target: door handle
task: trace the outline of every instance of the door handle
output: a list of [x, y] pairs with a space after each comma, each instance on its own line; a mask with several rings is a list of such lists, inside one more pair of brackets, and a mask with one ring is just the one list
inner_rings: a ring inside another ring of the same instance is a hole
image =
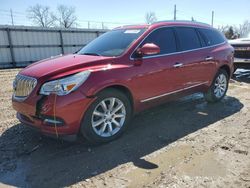
[[215, 59], [213, 57], [209, 56], [205, 58], [205, 61], [209, 61]]
[[175, 63], [175, 65], [173, 65], [173, 67], [178, 68], [178, 67], [182, 67], [184, 65], [181, 63]]

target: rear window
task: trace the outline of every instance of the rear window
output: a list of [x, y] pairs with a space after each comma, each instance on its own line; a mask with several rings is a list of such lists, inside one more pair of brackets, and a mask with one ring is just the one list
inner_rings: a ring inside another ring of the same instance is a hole
[[177, 35], [179, 40], [180, 48], [181, 51], [191, 50], [194, 49], [201, 48], [201, 43], [197, 34], [196, 30], [194, 28], [182, 27], [177, 27], [176, 30]]
[[205, 41], [208, 47], [209, 46], [210, 46], [218, 44], [223, 43], [225, 40], [222, 34], [215, 30], [209, 29], [200, 28], [198, 29]]

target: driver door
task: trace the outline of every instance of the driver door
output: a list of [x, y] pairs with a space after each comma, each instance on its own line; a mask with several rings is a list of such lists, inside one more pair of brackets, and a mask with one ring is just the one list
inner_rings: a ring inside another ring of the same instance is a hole
[[[141, 47], [147, 43], [153, 43], [160, 47], [160, 53], [156, 55], [148, 55], [143, 57], [141, 66], [137, 67], [137, 75], [132, 82], [134, 86], [138, 98], [141, 102], [145, 102], [149, 101], [166, 96], [179, 90], [182, 89], [185, 80], [182, 76], [182, 69], [179, 65], [178, 59], [181, 58], [180, 54], [176, 54], [177, 50], [176, 39], [174, 29], [170, 27], [165, 27], [154, 30], [150, 35], [149, 34], [139, 47]], [[136, 57], [134, 53], [132, 57]]]

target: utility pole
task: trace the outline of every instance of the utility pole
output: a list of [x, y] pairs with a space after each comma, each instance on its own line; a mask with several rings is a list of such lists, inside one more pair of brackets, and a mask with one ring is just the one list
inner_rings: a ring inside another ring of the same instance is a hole
[[176, 7], [176, 3], [174, 6], [174, 20], [176, 20], [176, 14], [177, 12]]
[[90, 21], [88, 21], [88, 29], [90, 29]]
[[12, 9], [10, 9], [10, 12], [12, 23], [13, 26], [14, 24], [13, 16]]
[[214, 11], [212, 11], [212, 19], [211, 24], [213, 27], [214, 23]]

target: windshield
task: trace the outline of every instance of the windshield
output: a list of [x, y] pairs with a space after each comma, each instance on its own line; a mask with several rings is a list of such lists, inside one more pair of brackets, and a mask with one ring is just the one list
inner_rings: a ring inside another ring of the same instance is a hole
[[124, 53], [127, 48], [140, 36], [144, 33], [145, 29], [117, 29], [119, 30], [114, 30], [106, 33], [97, 38], [81, 49], [77, 54], [84, 55], [107, 56], [119, 56]]

